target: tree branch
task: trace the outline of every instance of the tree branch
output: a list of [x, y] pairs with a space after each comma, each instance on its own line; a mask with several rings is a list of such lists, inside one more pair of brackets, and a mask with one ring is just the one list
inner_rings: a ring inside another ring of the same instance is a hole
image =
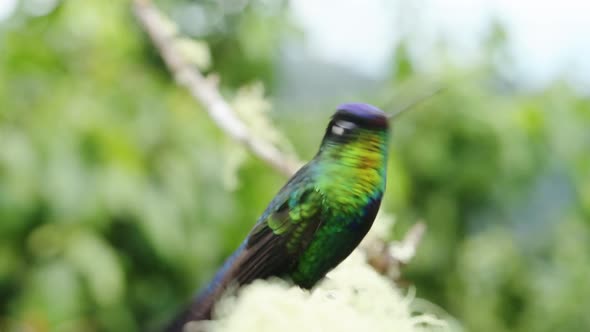
[[389, 242], [381, 238], [372, 239], [371, 241], [362, 247], [366, 254], [368, 263], [379, 273], [387, 276], [398, 283], [401, 279], [401, 268], [412, 260], [416, 253], [422, 237], [426, 230], [426, 224], [422, 222], [417, 222], [408, 230], [403, 239], [399, 241]]
[[173, 42], [175, 37], [175, 31], [171, 31], [169, 24], [156, 7], [148, 0], [134, 0], [135, 13], [144, 29], [147, 33], [158, 50], [167, 67], [174, 76], [178, 84], [188, 89], [192, 96], [202, 105], [216, 125], [228, 135], [245, 146], [250, 152], [286, 176], [291, 176], [299, 167], [301, 163], [284, 154], [273, 145], [263, 140], [258, 139], [251, 134], [248, 128], [239, 118], [231, 107], [221, 95], [217, 87], [217, 79], [203, 76], [196, 68], [186, 61]]

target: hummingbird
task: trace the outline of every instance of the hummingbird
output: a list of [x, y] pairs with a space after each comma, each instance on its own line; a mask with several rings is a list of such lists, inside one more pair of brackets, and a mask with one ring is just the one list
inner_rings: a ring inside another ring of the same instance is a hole
[[230, 285], [245, 285], [257, 279], [275, 276], [285, 278], [304, 289], [310, 289], [354, 250], [370, 229], [378, 211], [385, 191], [389, 133], [388, 115], [376, 107], [361, 103], [348, 103], [339, 106], [328, 124], [318, 152], [314, 158], [296, 172], [280, 190], [264, 211], [246, 238], [237, 249], [225, 262], [211, 281], [194, 300], [190, 307], [184, 312], [167, 328], [166, 332], [181, 332], [186, 322], [211, 319], [212, 310], [215, 303]]

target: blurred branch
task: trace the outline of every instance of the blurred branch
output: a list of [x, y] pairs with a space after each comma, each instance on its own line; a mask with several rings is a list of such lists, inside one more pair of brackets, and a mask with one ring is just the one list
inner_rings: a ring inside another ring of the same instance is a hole
[[394, 243], [390, 246], [390, 254], [398, 261], [402, 263], [407, 264], [415, 255], [419, 244], [427, 228], [425, 223], [420, 221], [414, 224], [406, 234], [400, 242]]
[[299, 167], [301, 163], [290, 156], [285, 155], [273, 145], [263, 140], [258, 139], [252, 135], [247, 126], [241, 121], [232, 108], [221, 95], [218, 88], [218, 77], [206, 77], [185, 59], [174, 43], [176, 30], [170, 28], [170, 23], [149, 0], [134, 0], [134, 7], [136, 16], [158, 50], [166, 65], [173, 75], [178, 84], [188, 89], [192, 96], [203, 106], [217, 126], [233, 139], [241, 143], [252, 153], [275, 169], [287, 176], [291, 176]]
[[[218, 88], [218, 77], [205, 77], [197, 68], [186, 61], [174, 42], [176, 35], [176, 30], [171, 28], [171, 24], [149, 0], [134, 0], [135, 13], [141, 24], [155, 45], [168, 68], [174, 76], [178, 84], [188, 89], [191, 94], [205, 109], [214, 122], [228, 135], [245, 146], [252, 153], [275, 169], [287, 176], [293, 175], [302, 163], [294, 158], [283, 153], [273, 145], [252, 135], [248, 127], [241, 121], [227, 101], [222, 96]], [[375, 269], [383, 273], [396, 269], [405, 264], [414, 256], [425, 228], [424, 223], [417, 223], [406, 235], [403, 241], [389, 245], [384, 240], [382, 245], [377, 244], [380, 250], [366, 250], [368, 260]]]
[[401, 268], [412, 260], [416, 253], [419, 245], [426, 230], [426, 224], [423, 222], [417, 222], [409, 229], [402, 240], [390, 243], [382, 239], [377, 239], [364, 248], [367, 255], [368, 263], [379, 273], [387, 276], [396, 281], [400, 281]]

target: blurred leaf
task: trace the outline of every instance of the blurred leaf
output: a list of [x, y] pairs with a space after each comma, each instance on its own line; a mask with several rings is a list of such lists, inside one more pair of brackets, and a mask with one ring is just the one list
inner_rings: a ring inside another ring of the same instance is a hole
[[123, 272], [119, 263], [115, 252], [99, 237], [87, 231], [81, 231], [70, 235], [66, 256], [68, 260], [81, 274], [88, 285], [94, 299], [99, 305], [104, 306], [113, 304], [121, 300], [125, 290], [125, 282]]

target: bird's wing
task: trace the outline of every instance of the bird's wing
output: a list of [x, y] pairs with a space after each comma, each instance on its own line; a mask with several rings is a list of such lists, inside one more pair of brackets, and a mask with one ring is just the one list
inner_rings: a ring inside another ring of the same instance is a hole
[[193, 320], [199, 320], [210, 319], [213, 306], [223, 293], [227, 287], [233, 283], [246, 284], [256, 279], [285, 274], [293, 267], [301, 253], [309, 244], [314, 234], [322, 222], [322, 194], [311, 185], [304, 177], [308, 175], [304, 167], [285, 185], [270, 204], [249, 235], [247, 239], [240, 247], [226, 262], [209, 285], [196, 299], [194, 303], [173, 322], [166, 331], [179, 331], [186, 322]]
[[314, 234], [322, 222], [321, 214], [323, 195], [314, 186], [295, 186], [299, 189], [289, 185], [284, 188], [287, 192], [280, 192], [275, 201], [271, 204], [269, 213], [265, 213], [266, 217], [258, 222], [249, 235], [245, 248], [234, 271], [234, 280], [241, 284], [246, 283], [258, 278], [263, 278], [273, 275], [279, 275], [287, 272], [289, 268], [293, 267], [299, 256], [308, 246]]

